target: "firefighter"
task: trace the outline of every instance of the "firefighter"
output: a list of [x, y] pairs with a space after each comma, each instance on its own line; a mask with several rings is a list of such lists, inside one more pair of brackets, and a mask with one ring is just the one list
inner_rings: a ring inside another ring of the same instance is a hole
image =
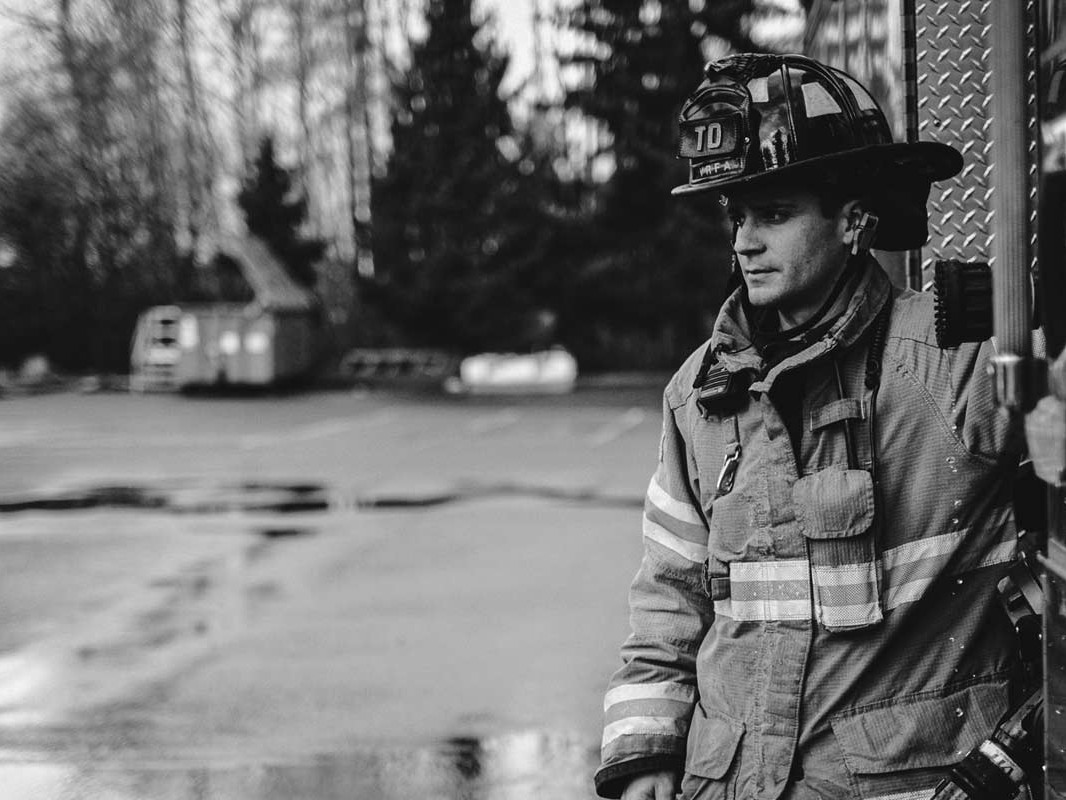
[[689, 178], [675, 195], [720, 198], [732, 223], [736, 290], [724, 303], [709, 341], [688, 359], [665, 388], [658, 466], [648, 488], [643, 525], [644, 557], [630, 590], [631, 634], [622, 647], [623, 664], [606, 691], [602, 763], [594, 779], [600, 796], [633, 799], [768, 800], [915, 800], [928, 797], [948, 766], [993, 729], [1017, 695], [1017, 657], [1011, 627], [996, 598], [996, 585], [1016, 551], [1010, 487], [1022, 446], [1016, 426], [995, 412], [987, 371], [990, 343], [937, 348], [932, 296], [894, 287], [869, 249], [902, 250], [922, 245], [927, 236], [926, 202], [931, 184], [960, 172], [963, 157], [951, 147], [931, 142], [893, 143], [885, 117], [867, 90], [850, 76], [799, 55], [736, 55], [713, 63], [680, 114], [680, 156], [689, 160]]

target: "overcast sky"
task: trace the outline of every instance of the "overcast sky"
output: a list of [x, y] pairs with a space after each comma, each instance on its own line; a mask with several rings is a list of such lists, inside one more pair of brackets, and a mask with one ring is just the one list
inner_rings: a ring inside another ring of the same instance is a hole
[[[533, 0], [477, 0], [475, 7], [480, 12], [490, 12], [495, 18], [501, 45], [511, 56], [510, 68], [504, 85], [509, 87], [519, 82], [529, 75], [533, 69], [534, 42], [533, 37]], [[542, 9], [546, 11], [550, 4], [550, 0], [542, 0]]]
[[[475, 0], [475, 8], [479, 11], [490, 11], [495, 16], [502, 45], [512, 54], [511, 70], [506, 83], [516, 82], [529, 75], [533, 68], [533, 56], [534, 50], [532, 26], [534, 0]], [[805, 17], [800, 0], [757, 0], [756, 4], [763, 12], [757, 27], [752, 33], [753, 38], [765, 45], [791, 48], [785, 42], [791, 43], [793, 49], [798, 43]], [[574, 0], [541, 0], [542, 13], [549, 14], [553, 5], [566, 7], [572, 5]]]
[[[481, 13], [491, 13], [495, 19], [501, 45], [511, 54], [512, 62], [506, 84], [511, 85], [520, 81], [532, 72], [534, 50], [532, 21], [534, 0], [475, 0], [475, 9]], [[799, 0], [761, 0], [766, 6], [775, 7], [786, 15], [792, 16], [793, 23], [802, 16]], [[41, 0], [0, 0], [0, 10], [33, 9]], [[4, 50], [3, 44], [10, 44], [11, 23], [0, 13], [0, 50]], [[575, 0], [540, 0], [543, 13], [550, 14], [554, 6], [571, 6]]]

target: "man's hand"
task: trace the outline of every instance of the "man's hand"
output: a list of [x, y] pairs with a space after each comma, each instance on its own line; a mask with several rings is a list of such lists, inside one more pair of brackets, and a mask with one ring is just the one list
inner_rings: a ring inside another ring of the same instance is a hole
[[1066, 481], [1066, 403], [1054, 395], [1049, 395], [1040, 399], [1036, 406], [1025, 418], [1025, 426], [1028, 449], [1037, 477], [1053, 486], [1063, 486]]
[[628, 785], [623, 793], [621, 800], [674, 800], [677, 793], [677, 778], [675, 773], [671, 771], [663, 771], [641, 775], [633, 779]]

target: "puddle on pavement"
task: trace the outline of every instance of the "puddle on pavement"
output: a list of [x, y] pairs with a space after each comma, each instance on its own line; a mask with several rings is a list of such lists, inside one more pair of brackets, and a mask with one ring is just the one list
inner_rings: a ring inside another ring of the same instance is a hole
[[0, 500], [0, 514], [27, 511], [78, 511], [103, 508], [161, 510], [177, 513], [214, 513], [232, 511], [291, 513], [329, 511], [333, 506], [326, 487], [316, 484], [278, 482], [269, 484], [265, 483], [222, 484], [213, 486], [191, 485], [157, 486], [107, 485], [52, 492]]
[[105, 507], [118, 508], [158, 509], [167, 506], [167, 498], [158, 491], [143, 487], [125, 486], [100, 486], [89, 489], [60, 492], [50, 494], [9, 499], [0, 504], [0, 513], [6, 512], [10, 513], [33, 510], [42, 511], [77, 511]]
[[311, 535], [316, 532], [316, 528], [306, 527], [264, 526], [254, 529], [254, 532], [267, 539], [272, 539], [295, 538]]
[[286, 763], [212, 760], [206, 763], [161, 760], [137, 763], [96, 763], [88, 765], [0, 762], [0, 786], [4, 786], [4, 800], [143, 800], [293, 800], [542, 800], [588, 800], [593, 797], [590, 777], [598, 759], [595, 743], [571, 733], [526, 732], [480, 739], [461, 735], [427, 748], [362, 750], [346, 754], [323, 755]]
[[185, 514], [212, 513], [236, 511], [287, 514], [330, 511], [349, 508], [380, 510], [429, 508], [452, 503], [501, 497], [523, 497], [604, 507], [642, 507], [644, 498], [581, 488], [575, 489], [515, 483], [469, 483], [457, 489], [425, 493], [370, 493], [351, 497], [320, 484], [247, 482], [238, 484], [210, 486], [129, 486], [109, 485], [4, 499], [0, 497], [0, 514], [30, 511], [62, 512], [102, 508], [145, 509]]

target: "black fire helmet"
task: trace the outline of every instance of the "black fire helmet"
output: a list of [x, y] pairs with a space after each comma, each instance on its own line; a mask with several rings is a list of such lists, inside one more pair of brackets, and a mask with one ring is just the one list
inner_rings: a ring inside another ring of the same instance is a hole
[[689, 182], [672, 189], [675, 195], [724, 190], [785, 179], [799, 183], [823, 178], [826, 173], [862, 175], [880, 222], [874, 246], [885, 250], [905, 250], [921, 246], [928, 239], [926, 202], [932, 182], [953, 177], [962, 169], [962, 156], [955, 148], [938, 142], [894, 143], [887, 120], [869, 91], [848, 74], [801, 55], [736, 54], [707, 64], [704, 79], [679, 112], [679, 157], [689, 159]]

